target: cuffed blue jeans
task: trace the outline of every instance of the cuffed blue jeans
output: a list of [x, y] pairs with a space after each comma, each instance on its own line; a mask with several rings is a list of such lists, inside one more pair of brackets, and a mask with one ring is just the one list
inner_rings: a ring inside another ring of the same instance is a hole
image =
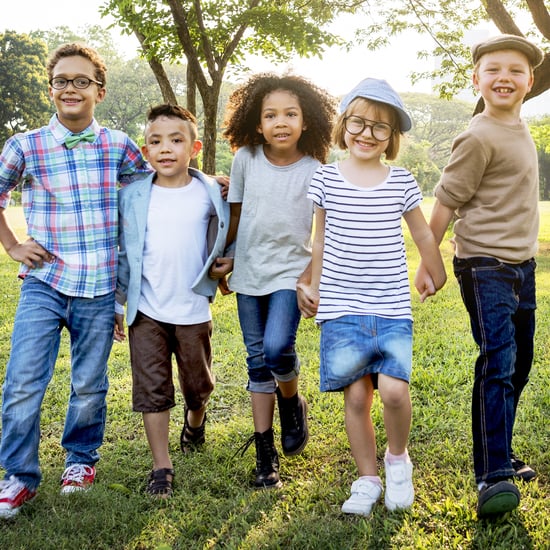
[[249, 380], [247, 388], [250, 392], [265, 393], [273, 393], [277, 386], [276, 380], [285, 382], [294, 379], [299, 373], [299, 362], [295, 349], [296, 334], [300, 319], [300, 313], [297, 303], [296, 291], [290, 290], [279, 290], [268, 295], [262, 296], [254, 296], [237, 294], [238, 314], [244, 342], [247, 350], [247, 361]]
[[528, 381], [533, 359], [536, 299], [535, 286], [535, 274], [536, 264], [534, 259], [518, 264], [506, 264], [492, 258], [481, 257], [462, 259], [454, 257], [454, 271], [460, 286], [463, 301], [469, 314], [473, 337], [479, 348], [479, 355], [475, 364], [475, 374], [472, 398], [472, 422], [474, 469], [477, 483], [484, 481], [489, 482], [512, 477], [514, 473], [510, 459], [512, 451], [512, 438], [517, 406], [522, 392]]
[[31, 275], [24, 280], [13, 328], [10, 357], [3, 386], [2, 417], [2, 437], [0, 447], [0, 462], [6, 471], [6, 478], [13, 475], [20, 479], [28, 488], [35, 489], [41, 481], [38, 453], [40, 437], [40, 410], [47, 387], [52, 377], [59, 349], [61, 332], [65, 326], [70, 335], [71, 369], [70, 395], [61, 445], [67, 450], [66, 466], [78, 463], [93, 465], [99, 458], [98, 450], [103, 440], [106, 416], [107, 362], [112, 345], [114, 328], [114, 293], [90, 299], [65, 296]]

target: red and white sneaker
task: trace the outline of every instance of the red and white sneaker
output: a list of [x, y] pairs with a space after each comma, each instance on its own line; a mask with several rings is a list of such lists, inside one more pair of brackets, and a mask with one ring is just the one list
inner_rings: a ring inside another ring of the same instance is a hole
[[7, 479], [0, 481], [0, 518], [10, 518], [16, 515], [23, 504], [33, 499], [36, 495], [36, 491], [32, 491], [25, 486], [19, 479], [12, 475]]
[[61, 494], [69, 494], [74, 492], [85, 491], [91, 488], [95, 478], [96, 472], [95, 467], [83, 464], [74, 464], [66, 468], [61, 478]]

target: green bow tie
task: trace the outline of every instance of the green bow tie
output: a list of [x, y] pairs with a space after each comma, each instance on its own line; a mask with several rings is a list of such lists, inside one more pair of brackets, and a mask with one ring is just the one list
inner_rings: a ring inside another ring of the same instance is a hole
[[76, 146], [79, 142], [83, 141], [90, 142], [90, 143], [95, 141], [96, 137], [95, 133], [90, 129], [89, 129], [84, 132], [77, 134], [71, 134], [65, 138], [65, 142], [66, 146], [70, 149]]

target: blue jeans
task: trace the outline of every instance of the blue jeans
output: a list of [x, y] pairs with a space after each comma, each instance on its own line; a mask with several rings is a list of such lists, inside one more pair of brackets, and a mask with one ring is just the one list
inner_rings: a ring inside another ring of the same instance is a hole
[[299, 373], [299, 363], [295, 349], [296, 334], [300, 319], [300, 313], [297, 303], [296, 291], [290, 290], [281, 290], [265, 296], [254, 296], [237, 294], [238, 315], [245, 345], [247, 350], [247, 361], [249, 380], [247, 389], [252, 392], [263, 393], [273, 393], [277, 387], [276, 380], [289, 381], [295, 378]]
[[29, 489], [35, 489], [41, 481], [38, 454], [40, 435], [40, 412], [45, 392], [53, 374], [63, 327], [67, 328], [70, 334], [71, 370], [71, 385], [62, 443], [67, 452], [66, 466], [78, 463], [93, 465], [100, 458], [97, 449], [102, 445], [106, 417], [107, 363], [113, 340], [114, 324], [114, 293], [90, 299], [65, 296], [34, 277], [28, 276], [23, 282], [12, 334], [11, 352], [3, 387], [2, 422], [2, 438], [0, 448], [0, 462], [6, 471], [6, 478], [15, 474]]
[[536, 299], [535, 286], [535, 272], [536, 264], [534, 259], [518, 264], [506, 264], [492, 258], [479, 257], [466, 259], [454, 258], [454, 271], [459, 283], [463, 300], [469, 314], [473, 337], [479, 348], [479, 355], [476, 361], [472, 403], [472, 420], [474, 469], [477, 483], [513, 477], [514, 472], [510, 459], [512, 451], [512, 438], [517, 406], [523, 389], [527, 383], [533, 359]]

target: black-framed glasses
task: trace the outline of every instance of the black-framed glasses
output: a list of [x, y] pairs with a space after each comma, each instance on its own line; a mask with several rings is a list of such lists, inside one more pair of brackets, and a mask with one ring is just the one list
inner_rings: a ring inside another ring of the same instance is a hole
[[89, 87], [92, 82], [102, 87], [102, 83], [84, 76], [80, 76], [73, 79], [67, 79], [63, 77], [55, 77], [50, 80], [49, 83], [54, 89], [60, 90], [65, 89], [70, 82], [77, 89], [85, 89]]
[[382, 122], [369, 120], [355, 115], [352, 115], [344, 118], [345, 129], [352, 135], [359, 135], [364, 131], [366, 127], [370, 128], [372, 136], [378, 141], [385, 141], [389, 140], [394, 130], [389, 124]]

